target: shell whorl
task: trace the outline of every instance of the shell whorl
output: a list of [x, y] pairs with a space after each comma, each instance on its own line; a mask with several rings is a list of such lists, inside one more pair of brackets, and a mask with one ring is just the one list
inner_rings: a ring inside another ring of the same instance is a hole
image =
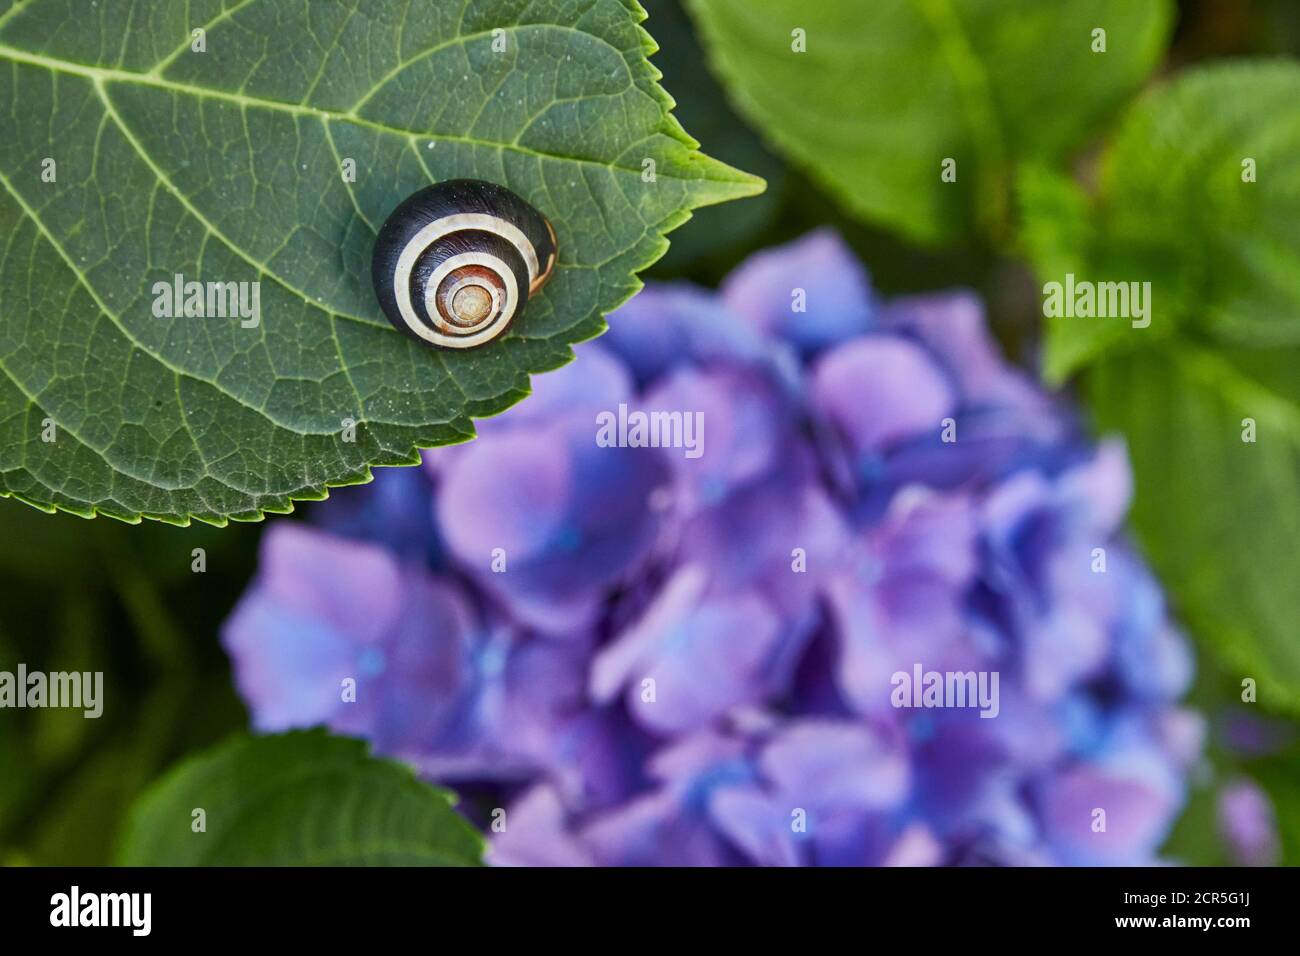
[[459, 349], [475, 347], [497, 338], [521, 314], [530, 295], [536, 293], [551, 275], [556, 259], [555, 233], [547, 220], [521, 198], [496, 184], [471, 180], [452, 180], [422, 189], [397, 207], [379, 231], [371, 267], [376, 294], [384, 313], [396, 328], [432, 345]]

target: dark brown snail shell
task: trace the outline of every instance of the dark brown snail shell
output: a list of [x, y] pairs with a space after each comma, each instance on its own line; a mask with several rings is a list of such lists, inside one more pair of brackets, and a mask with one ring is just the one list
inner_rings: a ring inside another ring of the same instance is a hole
[[497, 338], [522, 312], [529, 298], [545, 284], [554, 269], [557, 251], [554, 230], [544, 216], [510, 190], [492, 183], [474, 180], [451, 180], [422, 189], [401, 203], [386, 220], [376, 239], [372, 264], [372, 278], [380, 306], [394, 327], [431, 345], [452, 348], [472, 348]]

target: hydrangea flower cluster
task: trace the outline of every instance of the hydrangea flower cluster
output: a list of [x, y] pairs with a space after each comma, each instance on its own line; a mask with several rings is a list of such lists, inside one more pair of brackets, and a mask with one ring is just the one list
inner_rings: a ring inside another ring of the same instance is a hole
[[[1176, 704], [1191, 679], [1191, 653], [1167, 617], [1160, 590], [1120, 532], [1132, 489], [1123, 447], [1087, 444], [1071, 417], [998, 354], [976, 298], [964, 292], [882, 302], [840, 238], [824, 231], [749, 259], [714, 293], [685, 285], [649, 286], [612, 317], [606, 337], [578, 348], [575, 362], [536, 381], [532, 399], [481, 426], [477, 441], [426, 453], [424, 468], [390, 470], [313, 508], [309, 523], [278, 521], [264, 536], [259, 573], [223, 631], [240, 691], [261, 731], [320, 724], [360, 737], [462, 793], [464, 810], [488, 828], [494, 863], [611, 865], [1138, 864], [1152, 862], [1185, 797], [1187, 769], [1200, 753], [1200, 719]], [[700, 416], [699, 454], [679, 447], [605, 447], [596, 433], [619, 409]], [[996, 674], [997, 707], [913, 706], [895, 674]]]

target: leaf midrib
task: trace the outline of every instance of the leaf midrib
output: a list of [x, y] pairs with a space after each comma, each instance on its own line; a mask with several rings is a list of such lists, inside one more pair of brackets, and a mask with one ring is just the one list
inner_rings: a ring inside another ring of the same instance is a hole
[[988, 220], [985, 226], [996, 227], [1003, 200], [996, 187], [997, 177], [1005, 164], [1007, 147], [990, 72], [974, 48], [950, 0], [911, 0], [912, 5], [930, 26], [936, 37], [941, 55], [947, 64], [959, 97], [970, 112], [970, 118], [965, 125], [980, 161], [977, 170], [985, 187], [976, 192], [983, 198], [976, 215]]
[[[89, 65], [29, 52], [0, 43], [0, 58], [57, 72], [81, 76], [97, 83], [122, 82], [202, 98], [221, 100], [247, 108], [264, 109], [326, 121], [347, 123], [384, 133], [423, 141], [434, 140], [496, 150], [507, 150], [541, 159], [594, 166], [607, 171], [616, 171], [641, 177], [642, 168], [620, 165], [615, 162], [549, 152], [518, 144], [455, 135], [443, 132], [433, 133], [389, 125], [345, 112], [188, 84], [141, 72]], [[756, 183], [701, 177], [721, 185], [735, 187], [738, 196], [751, 194], [760, 188]], [[657, 135], [670, 136], [666, 131], [657, 131], [626, 146], [623, 155]], [[685, 182], [695, 182], [692, 178], [674, 176], [670, 169], [659, 175]]]

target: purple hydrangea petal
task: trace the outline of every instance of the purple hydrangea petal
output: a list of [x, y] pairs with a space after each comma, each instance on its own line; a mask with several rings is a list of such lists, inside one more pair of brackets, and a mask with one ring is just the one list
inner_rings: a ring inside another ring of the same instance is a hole
[[316, 525], [339, 535], [382, 544], [402, 558], [435, 562], [440, 558], [440, 544], [428, 503], [434, 490], [423, 467], [387, 469], [381, 471], [371, 483], [334, 493], [327, 502], [309, 506], [308, 512]]
[[540, 428], [514, 431], [481, 440], [448, 468], [437, 503], [437, 515], [452, 554], [484, 588], [528, 625], [557, 633], [582, 628], [594, 617], [610, 585], [636, 569], [650, 553], [658, 535], [658, 516], [650, 504], [655, 492], [670, 480], [660, 450], [647, 448], [601, 448], [595, 442], [595, 420], [585, 415]]
[[1041, 420], [1040, 424], [1050, 426], [1052, 433], [1059, 434], [1059, 422], [1053, 422], [1056, 412], [1047, 396], [1037, 388], [1028, 376], [1005, 361], [988, 330], [983, 307], [978, 298], [967, 291], [900, 298], [891, 303], [883, 312], [880, 326], [915, 337], [955, 378], [966, 405], [1016, 408]]
[[910, 780], [907, 756], [900, 742], [883, 739], [866, 726], [843, 721], [809, 719], [793, 722], [777, 731], [762, 747], [758, 760], [760, 777], [751, 781], [740, 779], [714, 788], [708, 804], [714, 825], [758, 865], [861, 865], [880, 861], [884, 845], [892, 841], [894, 829], [885, 812], [898, 808], [909, 790]]
[[575, 360], [560, 368], [533, 379], [531, 395], [508, 413], [480, 420], [476, 425], [480, 435], [544, 426], [560, 418], [574, 417], [588, 410], [608, 409], [631, 399], [634, 394], [633, 378], [626, 364], [598, 343], [585, 343], [576, 347]]
[[376, 643], [394, 624], [399, 615], [402, 584], [397, 563], [387, 551], [377, 546], [357, 546], [306, 526], [278, 523], [262, 538], [258, 581], [269, 598], [286, 611], [313, 616], [330, 623], [360, 643]]
[[356, 645], [344, 634], [325, 624], [280, 607], [274, 599], [255, 591], [246, 594], [224, 627], [223, 644], [235, 660], [234, 683], [252, 713], [252, 724], [259, 730], [270, 732], [314, 725], [328, 720], [337, 710], [342, 682], [356, 673]]
[[609, 317], [609, 330], [600, 341], [632, 370], [638, 382], [648, 384], [681, 365], [762, 364], [770, 361], [770, 349], [757, 332], [741, 321], [706, 290], [679, 283], [665, 286], [648, 286]]
[[1208, 722], [1202, 714], [1188, 709], [1176, 708], [1160, 712], [1155, 721], [1157, 736], [1170, 758], [1188, 770], [1195, 769], [1202, 759], [1208, 734]]
[[929, 670], [964, 670], [983, 665], [978, 647], [968, 640], [972, 632], [965, 609], [965, 598], [976, 568], [976, 527], [971, 503], [960, 497], [905, 498], [900, 498], [883, 524], [869, 532], [844, 572], [828, 584], [827, 597], [839, 644], [836, 680], [845, 700], [856, 710], [868, 714], [889, 711], [892, 675], [900, 671], [910, 674], [917, 663]]
[[857, 472], [869, 478], [890, 446], [923, 435], [939, 435], [943, 420], [956, 409], [956, 396], [945, 374], [919, 346], [893, 336], [870, 336], [841, 345], [825, 354], [814, 368], [809, 398], [816, 412], [827, 421], [844, 444]]
[[253, 588], [245, 594], [223, 629], [223, 643], [235, 661], [235, 683], [253, 711], [255, 725], [266, 731], [325, 722], [339, 709], [341, 681], [358, 676], [357, 660], [363, 650], [376, 647], [397, 615], [401, 589], [399, 572], [393, 559], [379, 547], [352, 545], [301, 525], [274, 525], [262, 539], [260, 573]]
[[940, 839], [924, 824], [917, 822], [907, 827], [898, 837], [894, 844], [881, 861], [881, 865], [893, 867], [926, 867], [939, 865], [944, 861], [945, 853], [944, 846]]
[[564, 535], [574, 492], [571, 457], [556, 450], [563, 437], [556, 429], [522, 431], [468, 446], [465, 453], [444, 476], [444, 484], [437, 501], [437, 518], [456, 557], [467, 566], [487, 565], [494, 549], [501, 549], [518, 564], [546, 554], [555, 541]]
[[720, 502], [730, 493], [762, 478], [780, 465], [795, 437], [789, 399], [769, 376], [757, 370], [739, 367], [702, 371], [685, 369], [669, 374], [652, 388], [638, 408], [647, 413], [692, 416], [705, 427], [693, 435], [694, 447], [673, 449], [664, 456], [676, 472], [679, 504], [691, 511]]
[[925, 349], [955, 387], [961, 405], [950, 415], [956, 423], [956, 442], [942, 442], [937, 430], [908, 443], [891, 456], [886, 480], [892, 488], [920, 479], [937, 488], [984, 485], [1026, 466], [1038, 467], [1058, 453], [1074, 426], [1054, 401], [1034, 386], [1029, 377], [1003, 360], [987, 329], [981, 304], [968, 293], [948, 293], [898, 299], [882, 311], [880, 326], [910, 339]]
[[[736, 315], [743, 316], [767, 336], [785, 338], [801, 350], [809, 352], [853, 339], [871, 330], [876, 305], [866, 271], [835, 232], [823, 228], [788, 244], [755, 254], [725, 280], [720, 290], [722, 304]], [[803, 290], [803, 311], [795, 311], [795, 290]]]
[[475, 424], [479, 438], [473, 442], [428, 450], [424, 454], [424, 470], [428, 479], [437, 480], [449, 473], [463, 456], [485, 443], [484, 438], [493, 440], [546, 427], [558, 421], [591, 419], [600, 411], [616, 407], [634, 397], [634, 384], [630, 370], [620, 359], [596, 343], [585, 343], [577, 347], [574, 361], [532, 381], [532, 391], [528, 398], [503, 414], [477, 420]]
[[744, 861], [712, 827], [705, 815], [684, 803], [681, 794], [666, 789], [635, 798], [613, 812], [598, 816], [580, 830], [584, 843], [592, 847], [600, 864], [608, 866], [689, 866], [710, 867], [734, 865]]
[[[723, 505], [693, 514], [684, 524], [677, 555], [683, 563], [699, 564], [711, 569], [710, 580], [714, 588], [725, 593], [752, 590], [763, 593], [788, 621], [797, 622], [808, 615], [828, 580], [842, 564], [851, 544], [851, 531], [830, 497], [812, 482], [783, 475], [731, 495]], [[787, 455], [796, 456], [799, 450], [787, 448]]]
[[479, 633], [464, 662], [464, 677], [454, 710], [431, 731], [422, 750], [404, 755], [431, 776], [447, 781], [526, 779], [541, 768], [568, 762], [572, 756], [568, 749], [574, 715], [583, 700], [586, 653], [582, 640], [559, 641], [517, 634], [499, 626]]
[[910, 784], [908, 757], [902, 740], [883, 735], [866, 725], [855, 722], [805, 719], [781, 729], [765, 747], [759, 759], [759, 765], [765, 778], [784, 793], [798, 798], [800, 804], [823, 809], [844, 807], [875, 809], [890, 808], [899, 805], [908, 792]]
[[[1045, 836], [1063, 862], [1072, 865], [1151, 865], [1155, 849], [1163, 842], [1175, 814], [1184, 801], [1184, 787], [1157, 749], [1131, 746], [1090, 763], [1069, 768], [1046, 779], [1039, 788]], [[1104, 820], [1096, 812], [1104, 811]]]
[[1099, 540], [1108, 538], [1119, 530], [1131, 503], [1133, 490], [1132, 475], [1122, 440], [1108, 440], [1100, 443], [1094, 455], [1064, 473], [1058, 481], [1059, 494], [1065, 507], [1082, 511], [1086, 514], [1086, 526]]
[[707, 730], [681, 739], [650, 759], [660, 783], [612, 810], [595, 814], [579, 832], [584, 844], [592, 848], [602, 865], [683, 866], [707, 866], [730, 865], [746, 862], [744, 855], [714, 827], [709, 814], [709, 802], [716, 789], [750, 781], [755, 773], [745, 754], [749, 749], [744, 741]]
[[1217, 809], [1218, 827], [1233, 859], [1238, 865], [1253, 866], [1266, 866], [1275, 865], [1279, 856], [1279, 841], [1274, 807], [1267, 793], [1252, 781], [1242, 778], [1228, 783], [1219, 792]]
[[595, 865], [595, 858], [568, 829], [568, 814], [562, 796], [551, 786], [539, 783], [511, 805], [505, 818], [505, 828], [492, 838], [486, 857], [489, 863], [499, 866], [577, 867]]
[[802, 808], [787, 806], [781, 798], [752, 786], [741, 788], [726, 788], [711, 793], [708, 804], [710, 820], [715, 830], [723, 835], [742, 852], [753, 865], [773, 867], [778, 866], [790, 867], [802, 865], [806, 859], [801, 844], [806, 842], [805, 834], [792, 831], [792, 814], [798, 813]]
[[774, 679], [773, 666], [782, 636], [779, 618], [765, 602], [752, 595], [705, 597], [707, 575], [700, 568], [686, 567], [665, 587], [664, 598], [651, 607], [641, 620], [597, 652], [592, 665], [592, 694], [597, 701], [607, 700], [619, 687], [626, 687], [626, 706], [636, 721], [653, 732], [676, 733], [696, 728], [732, 707], [763, 697]]
[[[471, 624], [468, 608], [456, 591], [414, 570], [401, 569], [388, 553], [376, 547], [339, 539], [300, 525], [276, 525], [264, 538], [258, 579], [225, 626], [222, 640], [235, 661], [235, 682], [251, 707], [259, 729], [274, 730], [324, 723], [342, 732], [371, 735], [380, 749], [393, 751], [423, 740], [459, 690], [461, 657]], [[355, 700], [345, 700], [343, 681], [355, 681]], [[430, 631], [443, 637], [434, 643], [424, 638]]]

